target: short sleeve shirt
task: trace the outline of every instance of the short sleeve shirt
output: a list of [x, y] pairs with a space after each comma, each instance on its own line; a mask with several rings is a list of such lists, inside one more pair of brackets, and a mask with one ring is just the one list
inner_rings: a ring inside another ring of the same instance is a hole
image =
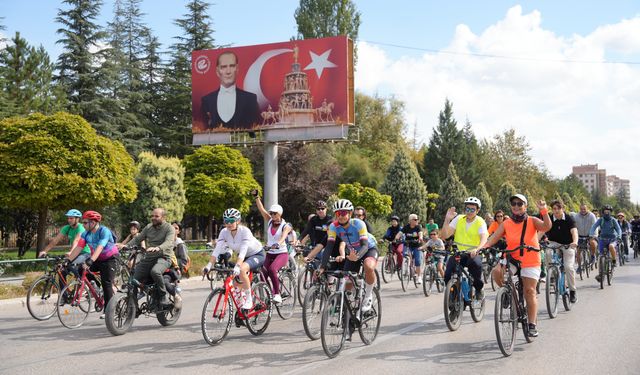
[[[75, 228], [71, 227], [70, 225], [66, 225], [62, 228], [60, 233], [68, 238], [70, 246], [72, 244], [78, 234], [81, 234], [86, 231], [82, 224], [78, 223]], [[88, 245], [85, 245], [82, 250], [80, 254], [90, 254], [90, 249]]]
[[403, 227], [401, 231], [405, 236], [405, 240], [409, 246], [418, 246], [419, 244], [419, 235], [422, 230], [422, 228], [419, 224], [412, 228], [409, 224], [408, 224]]

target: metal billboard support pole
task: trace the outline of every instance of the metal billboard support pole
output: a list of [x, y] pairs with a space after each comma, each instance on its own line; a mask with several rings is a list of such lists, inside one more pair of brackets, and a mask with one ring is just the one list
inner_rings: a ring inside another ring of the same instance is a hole
[[[277, 143], [265, 143], [264, 150], [264, 179], [263, 200], [265, 207], [267, 210], [274, 204], [278, 204], [278, 147]], [[267, 237], [267, 223], [266, 221], [263, 230], [265, 241]]]

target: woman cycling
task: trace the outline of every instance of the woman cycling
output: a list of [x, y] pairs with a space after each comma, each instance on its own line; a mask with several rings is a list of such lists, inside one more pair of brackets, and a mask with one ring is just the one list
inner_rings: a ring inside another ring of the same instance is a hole
[[265, 209], [259, 196], [255, 193], [256, 204], [265, 221], [268, 221], [267, 230], [267, 247], [269, 247], [264, 264], [263, 270], [262, 270], [265, 280], [270, 279], [273, 287], [273, 301], [276, 303], [281, 303], [280, 286], [278, 276], [278, 271], [283, 267], [288, 264], [289, 258], [287, 243], [287, 237], [292, 230], [291, 225], [282, 220], [283, 207], [277, 204], [272, 205], [268, 211]]
[[[255, 272], [264, 264], [265, 256], [261, 243], [254, 237], [250, 229], [244, 225], [240, 225], [241, 215], [237, 209], [233, 208], [229, 208], [223, 214], [224, 227], [221, 231], [217, 240], [209, 262], [203, 270], [203, 274], [207, 274], [219, 258], [219, 256], [225, 254], [230, 250], [237, 253], [237, 257], [236, 264], [234, 268], [234, 274], [240, 277], [241, 294], [243, 302], [242, 309], [252, 309], [253, 303], [250, 288], [250, 282], [248, 274], [250, 270]], [[238, 286], [235, 282], [233, 286]]]
[[[502, 237], [506, 235], [507, 249], [513, 249], [525, 245], [540, 249], [537, 232], [547, 232], [552, 226], [546, 202], [541, 199], [537, 204], [542, 220], [536, 217], [527, 216], [527, 198], [521, 194], [514, 194], [510, 199], [512, 214], [511, 218], [502, 222], [487, 242], [484, 247], [490, 247], [497, 243]], [[519, 252], [511, 253], [512, 258], [520, 262], [521, 268], [520, 274], [522, 278], [529, 323], [529, 335], [535, 338], [538, 334], [536, 326], [537, 322], [537, 299], [536, 286], [540, 277], [541, 267], [541, 260], [539, 252], [525, 250], [521, 256]], [[492, 270], [493, 278], [500, 287], [502, 287], [504, 276], [504, 267], [507, 263], [505, 258]]]
[[[507, 217], [502, 210], [498, 210], [494, 213], [493, 220], [488, 229], [488, 232], [490, 236], [495, 232], [505, 219], [508, 219], [508, 215]], [[496, 247], [501, 250], [504, 250], [506, 247], [505, 237], [504, 236], [498, 240]]]

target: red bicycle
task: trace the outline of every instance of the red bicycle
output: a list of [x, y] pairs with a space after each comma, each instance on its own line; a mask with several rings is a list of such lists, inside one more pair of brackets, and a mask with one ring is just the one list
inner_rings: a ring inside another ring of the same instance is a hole
[[98, 274], [87, 270], [80, 266], [81, 277], [67, 284], [62, 290], [58, 297], [58, 305], [57, 314], [62, 325], [70, 329], [79, 327], [83, 324], [91, 310], [92, 304], [92, 297], [95, 301], [94, 308], [96, 312], [102, 311], [104, 307], [104, 300], [102, 292], [94, 280], [89, 281], [86, 273], [91, 273], [95, 279], [99, 279]]
[[[237, 327], [245, 325], [251, 334], [258, 336], [265, 332], [269, 324], [272, 313], [272, 298], [270, 289], [265, 282], [251, 283], [251, 293], [253, 300], [253, 307], [247, 310], [241, 308], [242, 304], [240, 293], [234, 287], [233, 282], [234, 278], [232, 269], [215, 266], [214, 270], [220, 274], [227, 275], [222, 288], [218, 288], [212, 291], [205, 300], [201, 320], [201, 326], [204, 339], [208, 344], [213, 346], [221, 343], [228, 333], [233, 319]], [[248, 278], [253, 281], [253, 275], [251, 271]]]

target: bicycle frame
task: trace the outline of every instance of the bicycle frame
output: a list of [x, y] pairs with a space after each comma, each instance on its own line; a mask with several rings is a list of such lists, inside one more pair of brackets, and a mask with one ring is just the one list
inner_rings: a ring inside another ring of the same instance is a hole
[[98, 278], [98, 274], [89, 270], [81, 270], [82, 274], [80, 278], [80, 284], [78, 288], [74, 292], [72, 303], [77, 303], [81, 297], [81, 293], [83, 293], [85, 286], [88, 287], [91, 296], [95, 299], [97, 306], [101, 311], [104, 307], [104, 297], [94, 288], [92, 283], [87, 279], [87, 273], [91, 273], [94, 277]]
[[460, 285], [458, 298], [463, 299], [468, 304], [471, 300], [470, 296], [470, 292], [472, 285], [473, 277], [468, 273], [460, 263], [462, 254], [466, 252], [455, 251], [453, 255], [456, 265], [454, 272], [452, 275], [452, 279], [455, 278]]
[[[237, 302], [237, 296], [234, 290], [233, 284], [234, 276], [231, 274], [225, 279], [224, 286], [225, 293], [223, 298], [218, 300], [213, 310], [214, 311], [214, 315], [223, 316], [228, 312], [226, 310], [228, 301], [230, 297], [238, 313], [238, 317], [242, 320], [247, 320], [267, 310], [266, 307], [259, 309], [244, 310]], [[232, 273], [233, 270], [217, 269], [218, 272], [223, 272]], [[253, 281], [253, 272], [249, 271], [249, 279]], [[221, 302], [222, 304], [222, 311], [219, 312]], [[264, 303], [259, 306], [266, 306], [266, 303]], [[254, 299], [259, 297], [252, 295]], [[258, 302], [265, 302], [257, 299]]]

